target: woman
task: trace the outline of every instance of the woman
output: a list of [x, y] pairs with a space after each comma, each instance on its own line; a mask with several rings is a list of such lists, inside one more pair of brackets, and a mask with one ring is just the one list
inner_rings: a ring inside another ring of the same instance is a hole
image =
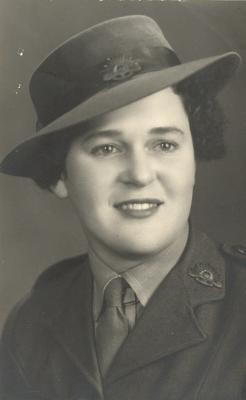
[[107, 21], [80, 33], [56, 49], [35, 71], [30, 84], [31, 94], [38, 116], [39, 134], [21, 144], [2, 161], [1, 171], [8, 174], [31, 177], [43, 188], [51, 190], [57, 197], [70, 199], [82, 224], [88, 243], [88, 254], [61, 262], [47, 270], [37, 281], [29, 297], [19, 304], [10, 315], [3, 334], [1, 364], [1, 390], [3, 399], [164, 399], [242, 399], [245, 395], [245, 344], [246, 324], [244, 320], [246, 275], [244, 248], [220, 248], [203, 233], [197, 231], [189, 222], [197, 160], [221, 157], [224, 151], [222, 134], [223, 118], [215, 96], [233, 74], [239, 63], [239, 56], [234, 52], [182, 64], [154, 21], [146, 16], [130, 16]]

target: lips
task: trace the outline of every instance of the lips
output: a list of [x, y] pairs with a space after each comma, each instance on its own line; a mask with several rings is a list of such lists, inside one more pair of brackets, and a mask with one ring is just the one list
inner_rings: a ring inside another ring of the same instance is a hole
[[148, 203], [131, 203], [129, 204], [124, 204], [121, 206], [123, 210], [128, 210], [126, 209], [133, 210], [145, 210], [150, 209], [158, 206], [156, 205], [158, 204]]
[[131, 199], [117, 203], [113, 206], [116, 208], [122, 211], [128, 212], [129, 213], [133, 215], [138, 214], [142, 214], [146, 215], [146, 212], [151, 212], [157, 209], [163, 203], [161, 200], [153, 198], [147, 198], [143, 199]]

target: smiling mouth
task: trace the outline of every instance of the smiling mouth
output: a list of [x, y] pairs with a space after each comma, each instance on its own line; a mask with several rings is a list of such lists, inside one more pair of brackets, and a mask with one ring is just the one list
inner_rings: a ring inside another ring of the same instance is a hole
[[150, 199], [146, 198], [148, 199], [131, 199], [129, 200], [116, 203], [114, 207], [123, 211], [136, 212], [140, 212], [151, 211], [156, 209], [161, 205], [164, 203], [158, 199]]

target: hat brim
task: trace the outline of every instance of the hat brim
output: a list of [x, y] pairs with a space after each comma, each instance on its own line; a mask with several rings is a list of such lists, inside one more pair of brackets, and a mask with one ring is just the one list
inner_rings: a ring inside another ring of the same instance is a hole
[[240, 56], [235, 52], [230, 52], [217, 56], [204, 58], [161, 70], [149, 72], [142, 74], [136, 75], [132, 78], [111, 88], [99, 92], [74, 108], [43, 128], [34, 136], [25, 140], [11, 151], [4, 159], [0, 165], [0, 171], [6, 174], [28, 177], [31, 176], [32, 165], [44, 143], [55, 134], [61, 134], [67, 131], [67, 129], [93, 119], [111, 111], [115, 110], [163, 89], [176, 84], [187, 79], [192, 80], [198, 80], [205, 88], [207, 93], [214, 95], [221, 89], [232, 76], [240, 63]]

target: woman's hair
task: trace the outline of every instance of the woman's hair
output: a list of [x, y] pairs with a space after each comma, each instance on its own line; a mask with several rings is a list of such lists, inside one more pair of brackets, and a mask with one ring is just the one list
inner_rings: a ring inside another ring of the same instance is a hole
[[[207, 96], [204, 87], [197, 83], [193, 85], [193, 81], [187, 80], [177, 84], [173, 88], [175, 93], [180, 95], [183, 101], [184, 107], [187, 113], [189, 120], [193, 141], [195, 156], [196, 160], [205, 161], [222, 158], [225, 153], [224, 139], [223, 135], [225, 124], [225, 119], [221, 108], [216, 98]], [[50, 135], [47, 141], [43, 145], [43, 149], [35, 160], [35, 166], [32, 170], [32, 178], [40, 188], [49, 190], [51, 186], [55, 184], [65, 170], [66, 157], [72, 142], [77, 135], [88, 129], [88, 124], [81, 127], [73, 128], [72, 132], [67, 130], [64, 134]]]
[[174, 88], [175, 93], [179, 94], [183, 101], [184, 107], [187, 113], [189, 120], [196, 160], [203, 161], [215, 160], [224, 157], [226, 150], [224, 140], [224, 133], [226, 122], [225, 116], [221, 107], [217, 99], [213, 96], [209, 96], [206, 92], [206, 87], [203, 85], [199, 85], [199, 81], [195, 82], [187, 80], [177, 84]]

